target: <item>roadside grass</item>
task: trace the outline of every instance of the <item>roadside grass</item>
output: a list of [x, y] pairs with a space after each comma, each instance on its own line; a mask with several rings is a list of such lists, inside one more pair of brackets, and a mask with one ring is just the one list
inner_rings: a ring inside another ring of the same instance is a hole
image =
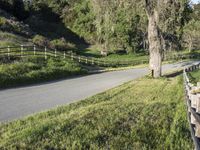
[[100, 58], [100, 60], [109, 61], [116, 62], [114, 63], [123, 62], [129, 62], [133, 61], [131, 62], [138, 61], [148, 61], [148, 57], [150, 56], [143, 54], [111, 54], [106, 57], [104, 57]]
[[165, 78], [157, 79], [143, 78], [129, 82], [116, 88], [109, 90], [105, 92], [75, 103], [30, 116], [21, 120], [14, 121], [6, 124], [0, 124], [0, 149], [103, 149], [113, 149], [117, 150], [124, 149], [145, 150], [150, 149], [157, 150], [164, 149], [189, 150], [194, 149], [191, 138], [186, 114], [186, 109], [184, 99], [183, 85], [181, 75], [173, 78]]
[[196, 85], [198, 81], [199, 83], [200, 81], [200, 70], [196, 70], [188, 73], [190, 81], [194, 84]]
[[64, 78], [74, 75], [76, 75], [86, 73], [86, 70], [82, 69], [82, 68], [79, 64], [72, 61], [68, 59], [62, 59], [50, 58], [46, 60], [42, 57], [29, 57], [19, 60], [15, 60], [8, 63], [0, 63], [0, 88], [4, 88], [22, 85], [24, 85], [42, 82], [52, 80]]

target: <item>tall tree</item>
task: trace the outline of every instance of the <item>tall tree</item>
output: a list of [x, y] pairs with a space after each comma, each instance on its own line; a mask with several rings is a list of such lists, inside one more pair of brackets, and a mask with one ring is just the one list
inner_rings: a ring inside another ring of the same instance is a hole
[[148, 18], [149, 21], [148, 26], [148, 34], [149, 46], [150, 58], [150, 62], [149, 66], [153, 76], [154, 77], [156, 78], [161, 76], [161, 72], [162, 58], [162, 54], [161, 37], [160, 32], [158, 24], [159, 22], [159, 17], [158, 19], [159, 13], [158, 8], [155, 6], [159, 3], [153, 0], [145, 0], [145, 8]]
[[157, 1], [153, 0], [144, 0], [144, 4], [149, 23], [148, 24], [148, 38], [149, 44], [150, 60], [149, 67], [152, 72], [153, 77], [157, 78], [161, 76], [162, 62], [163, 43], [162, 42], [163, 37], [163, 33], [170, 33], [173, 31], [172, 35], [173, 34], [177, 33], [177, 29], [181, 30], [179, 29], [184, 26], [185, 21], [182, 16], [185, 15], [185, 11], [188, 7], [189, 1], [187, 0], [161, 0]]

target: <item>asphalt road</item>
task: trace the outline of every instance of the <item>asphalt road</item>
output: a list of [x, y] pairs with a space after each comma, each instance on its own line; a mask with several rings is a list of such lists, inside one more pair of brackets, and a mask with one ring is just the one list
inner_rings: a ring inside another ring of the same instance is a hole
[[[90, 75], [75, 78], [54, 82], [38, 85], [9, 89], [0, 91], [0, 122], [5, 122], [15, 120], [34, 113], [44, 111], [57, 106], [71, 103], [80, 100], [84, 99], [88, 97], [104, 91], [122, 84], [125, 82], [141, 77], [148, 73], [148, 68], [139, 68], [137, 69], [133, 69], [122, 71], [108, 72]], [[163, 66], [163, 71], [168, 71], [172, 69], [177, 69], [194, 63], [196, 62], [182, 62], [184, 63], [171, 64]]]

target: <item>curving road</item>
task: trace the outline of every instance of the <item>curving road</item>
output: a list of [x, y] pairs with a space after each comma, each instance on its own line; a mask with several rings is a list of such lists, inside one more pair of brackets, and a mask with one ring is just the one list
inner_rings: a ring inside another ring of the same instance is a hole
[[[0, 122], [5, 122], [21, 118], [28, 115], [38, 112], [44, 111], [48, 109], [53, 108], [57, 106], [66, 104], [83, 99], [119, 85], [131, 80], [144, 76], [148, 72], [148, 68], [140, 68], [136, 69], [132, 69], [123, 71], [108, 72], [79, 77], [45, 84], [24, 87], [18, 88], [9, 89], [0, 91]], [[173, 64], [166, 65], [162, 66], [164, 71], [168, 71], [172, 69], [176, 69], [190, 65], [197, 62], [185, 62]]]

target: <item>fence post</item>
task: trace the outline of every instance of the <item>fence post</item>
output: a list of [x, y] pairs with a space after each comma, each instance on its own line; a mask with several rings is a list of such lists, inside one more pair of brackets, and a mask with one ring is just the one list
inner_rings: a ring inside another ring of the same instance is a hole
[[154, 77], [154, 70], [150, 70], [150, 76], [153, 77]]
[[57, 57], [57, 50], [55, 48], [55, 55], [53, 56]]
[[25, 46], [21, 45], [21, 57], [23, 57], [23, 53], [24, 47]]
[[190, 120], [191, 124], [195, 125], [196, 124], [196, 120], [192, 112], [190, 116], [191, 120], [191, 122]]
[[200, 113], [200, 94], [197, 94], [197, 97], [198, 95], [196, 106], [197, 104], [196, 108], [196, 112], [199, 113]]
[[10, 59], [10, 47], [9, 45], [7, 49], [8, 51], [8, 59]]
[[73, 52], [71, 52], [71, 60], [73, 60]]
[[64, 60], [66, 57], [66, 52], [64, 50]]
[[33, 48], [34, 50], [34, 57], [36, 54], [36, 48], [35, 44]]
[[81, 61], [81, 57], [79, 55], [79, 64]]
[[92, 59], [92, 65], [94, 65], [94, 59]]
[[88, 58], [86, 58], [86, 65], [88, 62]]
[[198, 98], [196, 94], [192, 94], [192, 92], [190, 98], [191, 96], [191, 107], [196, 109], [197, 105], [197, 100]]
[[45, 61], [47, 58], [47, 49], [45, 45]]
[[195, 126], [196, 126], [195, 132], [195, 136], [199, 138], [200, 138], [200, 124], [197, 122]]

